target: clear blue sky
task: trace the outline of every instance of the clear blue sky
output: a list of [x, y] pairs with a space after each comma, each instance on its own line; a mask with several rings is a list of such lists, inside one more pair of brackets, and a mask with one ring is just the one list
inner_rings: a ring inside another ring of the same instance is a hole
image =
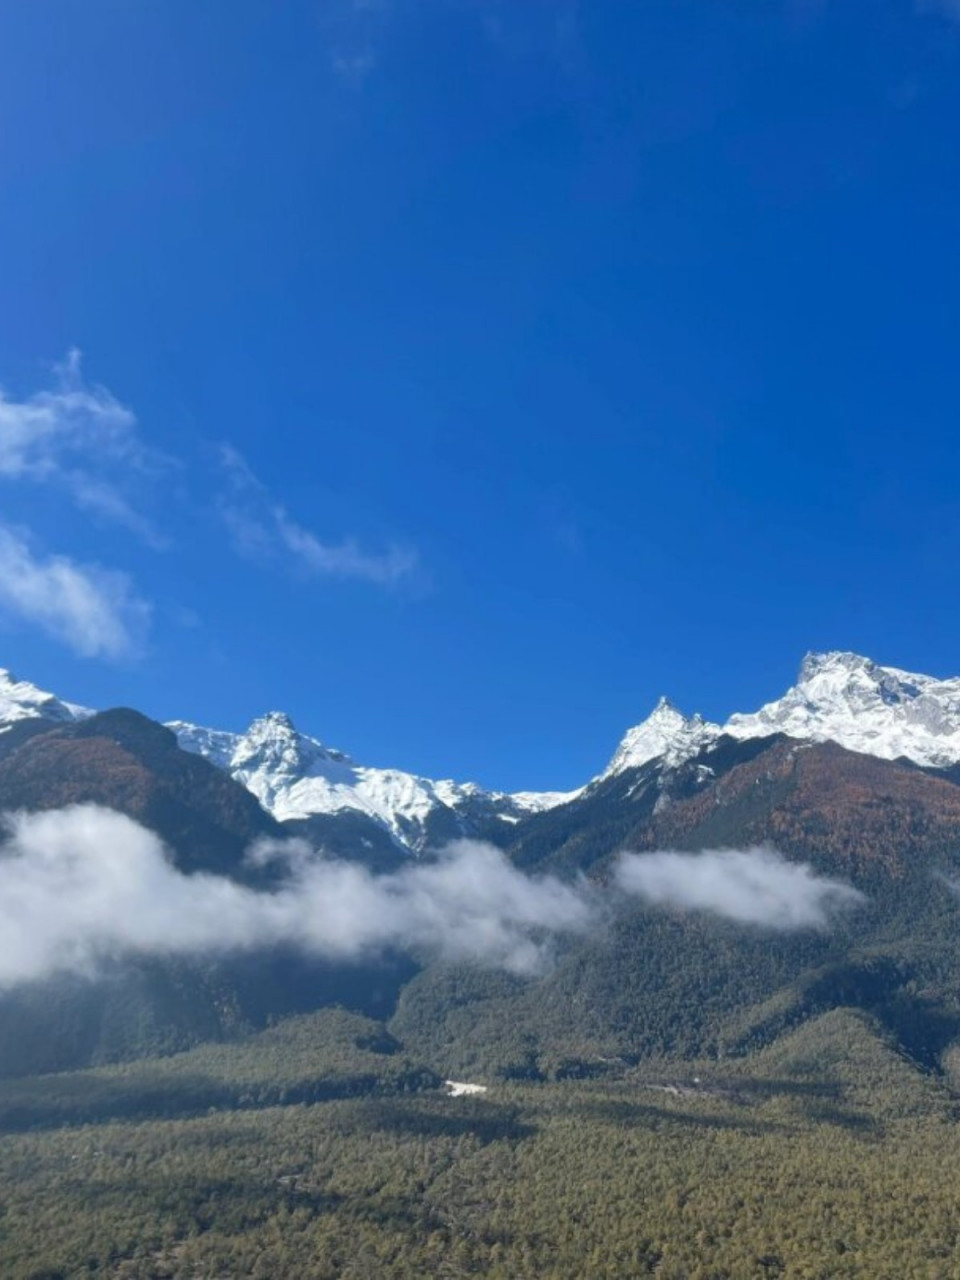
[[267, 708], [287, 708], [303, 728], [367, 761], [511, 788], [577, 785], [604, 764], [623, 728], [645, 716], [659, 692], [715, 718], [780, 694], [807, 648], [853, 648], [886, 662], [943, 675], [960, 671], [957, 564], [960, 395], [960, 5], [887, 0], [581, 0], [11, 0], [0, 6], [0, 526], [0, 664], [74, 699], [237, 728]]

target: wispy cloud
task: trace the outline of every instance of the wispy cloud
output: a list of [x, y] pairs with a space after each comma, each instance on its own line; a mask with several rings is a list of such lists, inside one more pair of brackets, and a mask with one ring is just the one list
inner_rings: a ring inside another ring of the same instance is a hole
[[276, 502], [235, 448], [222, 444], [219, 458], [227, 488], [220, 502], [220, 512], [238, 553], [255, 559], [280, 561], [309, 576], [359, 579], [389, 587], [411, 577], [419, 569], [419, 559], [415, 551], [394, 545], [381, 552], [366, 551], [351, 537], [337, 542], [324, 541], [293, 519], [282, 505]]
[[865, 901], [862, 893], [842, 881], [818, 876], [808, 864], [787, 862], [781, 855], [765, 847], [746, 850], [705, 851], [697, 854], [666, 852], [622, 855], [616, 867], [615, 882], [623, 892], [641, 897], [648, 902], [687, 911], [702, 911], [722, 916], [737, 922], [781, 930], [826, 928], [838, 912]]
[[84, 657], [120, 658], [134, 656], [140, 651], [149, 622], [150, 608], [135, 592], [127, 575], [94, 566], [79, 564], [64, 556], [41, 557], [35, 554], [25, 536], [0, 524], [0, 613], [36, 626]]
[[55, 366], [53, 386], [22, 399], [11, 398], [0, 387], [0, 479], [57, 485], [81, 509], [130, 530], [152, 545], [162, 545], [164, 541], [131, 498], [129, 489], [170, 469], [171, 461], [142, 442], [134, 413], [103, 386], [87, 383], [83, 377], [80, 352], [74, 348], [62, 364]]

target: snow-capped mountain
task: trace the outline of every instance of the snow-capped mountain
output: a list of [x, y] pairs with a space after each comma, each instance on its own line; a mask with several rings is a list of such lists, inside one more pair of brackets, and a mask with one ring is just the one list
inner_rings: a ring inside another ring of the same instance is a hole
[[14, 722], [29, 719], [40, 719], [63, 723], [82, 719], [94, 714], [86, 708], [61, 700], [52, 694], [41, 690], [31, 683], [19, 680], [12, 672], [0, 668], [0, 732], [6, 731]]
[[398, 770], [367, 767], [358, 764], [345, 755], [298, 731], [287, 714], [274, 711], [255, 720], [243, 735], [207, 729], [177, 720], [169, 723], [183, 749], [202, 755], [230, 773], [259, 799], [262, 806], [280, 821], [306, 821], [319, 816], [356, 811], [387, 831], [397, 843], [416, 850], [426, 847], [434, 831], [448, 839], [458, 834], [476, 834], [478, 819], [510, 823], [563, 802], [568, 796], [562, 793], [521, 793], [513, 795], [485, 791], [474, 784], [430, 780]]
[[627, 732], [603, 777], [638, 767], [661, 756], [669, 768], [693, 758], [723, 735], [745, 740], [781, 733], [803, 741], [832, 741], [848, 749], [886, 759], [906, 758], [922, 766], [943, 768], [960, 762], [960, 678], [940, 679], [879, 665], [864, 657], [848, 652], [809, 653], [803, 661], [796, 684], [781, 698], [750, 714], [736, 713], [723, 726], [705, 721], [699, 716], [686, 717], [663, 698], [649, 718]]
[[654, 759], [663, 758], [667, 767], [673, 767], [696, 755], [714, 742], [721, 732], [720, 726], [708, 722], [698, 715], [686, 718], [667, 698], [662, 697], [648, 719], [629, 730], [622, 740], [604, 776], [639, 767]]
[[849, 749], [887, 759], [904, 757], [927, 767], [945, 767], [960, 761], [960, 678], [940, 679], [879, 665], [852, 652], [809, 653], [802, 664], [797, 684], [777, 701], [768, 704], [752, 715], [733, 715], [724, 727], [725, 732], [740, 739], [780, 732], [799, 739], [836, 742]]
[[[256, 719], [244, 734], [205, 728], [181, 720], [169, 723], [183, 749], [204, 757], [245, 786], [277, 821], [307, 824], [310, 834], [325, 840], [334, 821], [345, 842], [375, 838], [383, 848], [418, 850], [464, 835], [502, 835], [523, 819], [571, 800], [581, 793], [489, 792], [474, 784], [423, 778], [401, 770], [368, 767], [298, 731], [288, 716], [274, 712]], [[808, 653], [795, 684], [784, 696], [751, 714], [736, 713], [723, 725], [684, 715], [663, 698], [648, 719], [628, 731], [599, 781], [659, 761], [667, 772], [711, 749], [723, 735], [744, 741], [781, 733], [802, 741], [832, 741], [849, 749], [887, 759], [906, 758], [922, 766], [943, 768], [960, 762], [960, 678], [939, 679], [879, 665], [854, 653]], [[22, 721], [75, 722], [94, 713], [0, 670], [0, 734]]]

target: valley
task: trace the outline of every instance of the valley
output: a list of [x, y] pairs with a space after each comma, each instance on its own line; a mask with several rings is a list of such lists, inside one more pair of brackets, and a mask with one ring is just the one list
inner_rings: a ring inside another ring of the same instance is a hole
[[[527, 799], [359, 768], [276, 717], [259, 722], [256, 768], [247, 745], [164, 727], [131, 710], [85, 711], [9, 679], [0, 742], [0, 807], [12, 817], [0, 870], [45, 941], [24, 978], [6, 977], [0, 995], [0, 1273], [15, 1280], [102, 1275], [132, 1279], [200, 1277], [550, 1276], [791, 1277], [951, 1277], [960, 1229], [952, 1194], [960, 1130], [960, 812], [953, 687], [831, 654], [801, 671], [801, 695], [725, 728], [687, 720], [665, 703], [626, 737], [608, 767], [574, 793]], [[118, 934], [108, 913], [79, 949], [78, 920], [49, 895], [70, 884], [77, 903], [124, 902], [133, 917]], [[344, 935], [333, 951], [303, 914], [340, 893], [328, 926]], [[0, 974], [25, 963], [11, 915], [0, 948]], [[241, 944], [228, 922], [235, 918], [265, 939]], [[178, 915], [152, 917], [175, 891]], [[184, 912], [197, 920], [174, 946]]]

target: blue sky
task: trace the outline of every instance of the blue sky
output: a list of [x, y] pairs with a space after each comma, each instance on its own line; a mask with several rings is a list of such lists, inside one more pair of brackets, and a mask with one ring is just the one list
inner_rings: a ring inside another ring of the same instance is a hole
[[605, 763], [623, 729], [644, 716], [660, 692], [715, 718], [780, 694], [807, 648], [853, 648], [885, 662], [942, 675], [960, 671], [957, 567], [960, 5], [887, 0], [702, 0], [285, 0], [39, 1], [0, 9], [0, 664], [75, 700], [237, 728], [274, 706], [363, 761], [512, 788], [576, 786]]

